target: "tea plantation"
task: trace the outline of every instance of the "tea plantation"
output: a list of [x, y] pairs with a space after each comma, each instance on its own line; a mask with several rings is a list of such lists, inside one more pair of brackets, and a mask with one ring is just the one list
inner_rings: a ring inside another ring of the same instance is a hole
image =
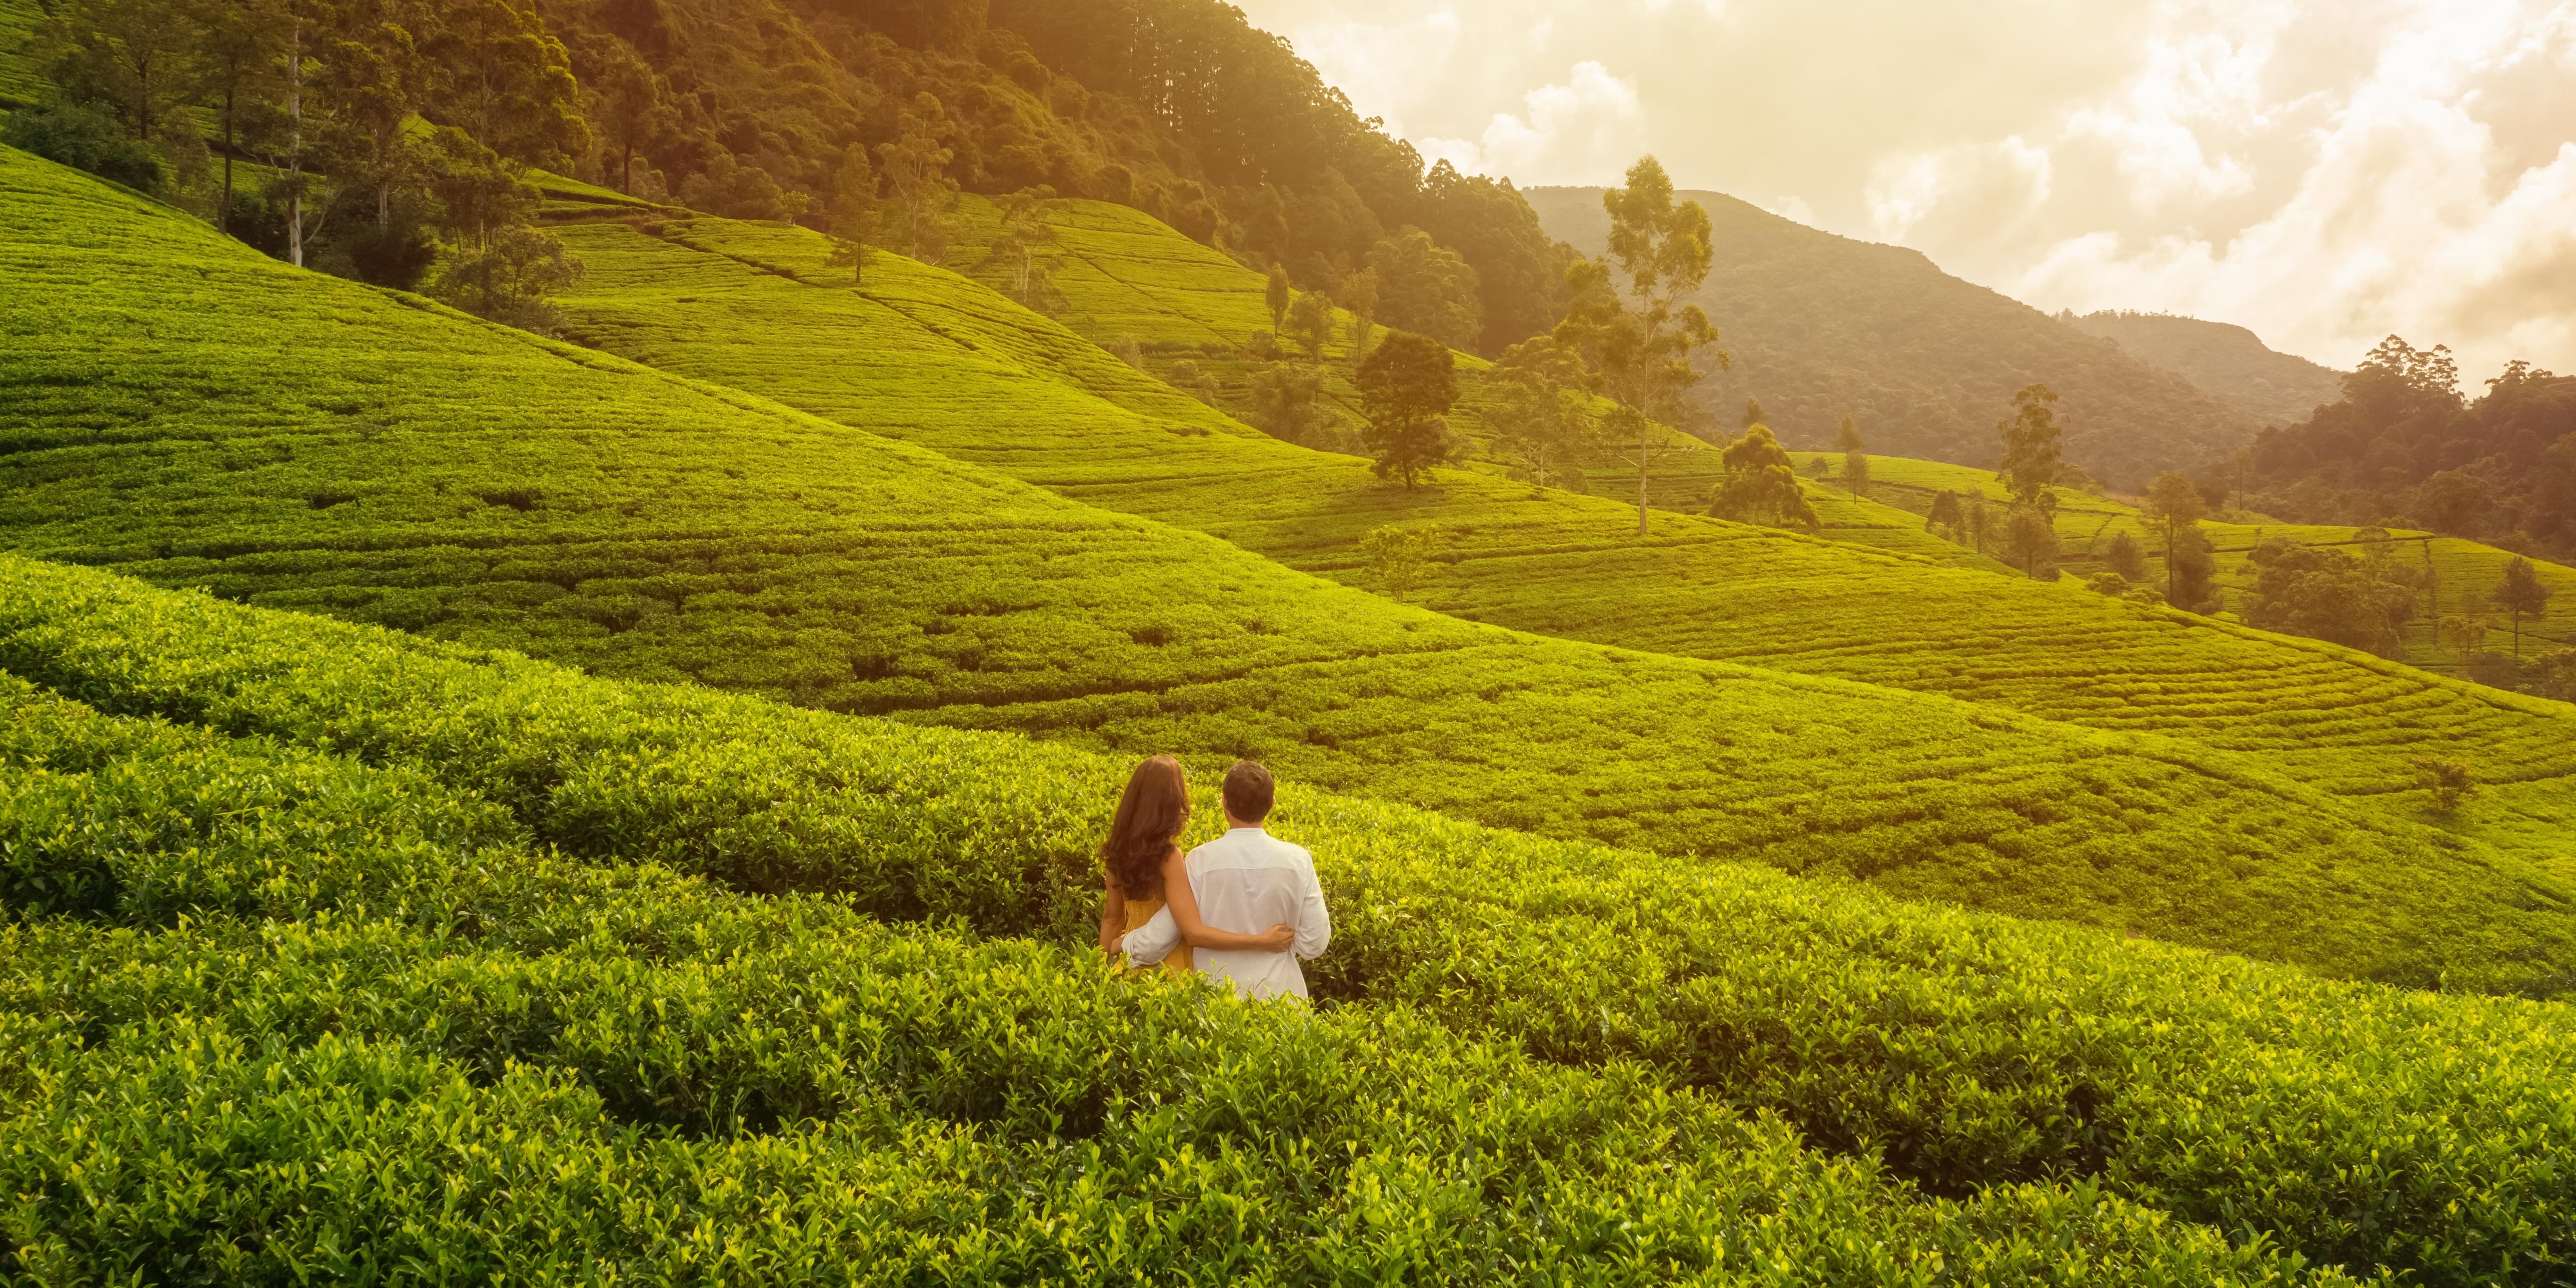
[[[2576, 950], [2560, 880], [2490, 849], [2338, 800], [2256, 764], [2148, 736], [2102, 733], [1904, 692], [1544, 639], [1438, 616], [1289, 572], [1223, 542], [1075, 503], [925, 450], [394, 296], [283, 268], [176, 216], [44, 164], [0, 162], [0, 288], [11, 333], [0, 366], [0, 443], [10, 451], [0, 530], [20, 550], [257, 603], [373, 621], [477, 646], [509, 646], [619, 677], [695, 680], [836, 710], [1038, 735], [1125, 754], [1173, 749], [1206, 763], [1250, 753], [1300, 781], [1538, 832], [1869, 879], [1891, 890], [2035, 916], [2064, 917], [2359, 977], [2555, 993]], [[1130, 414], [1054, 381], [966, 383], [972, 365], [927, 366], [883, 401], [890, 425], [1111, 423]]]
[[1861, 888], [1486, 830], [1403, 808], [1291, 790], [1277, 830], [1316, 851], [1338, 922], [1314, 1018], [1106, 976], [1083, 949], [1091, 858], [1124, 763], [1017, 739], [796, 710], [698, 688], [639, 685], [0, 555], [5, 965], [11, 1247], [56, 1277], [275, 1278], [298, 1264], [344, 1276], [431, 1265], [456, 1276], [602, 1263], [620, 1272], [797, 1280], [872, 1266], [891, 1281], [1167, 1274], [1321, 1283], [1363, 1266], [1545, 1281], [2309, 1283], [2292, 1258], [2440, 1284], [2547, 1282], [2576, 1263], [2576, 1036], [2564, 1005], [2403, 992], [2071, 929], [1900, 904]]
[[[1634, 538], [1634, 510], [1613, 499], [1539, 490], [1470, 471], [1445, 472], [1418, 494], [1380, 484], [1356, 460], [1279, 443], [1218, 414], [995, 294], [895, 255], [878, 255], [865, 290], [851, 290], [817, 235], [783, 226], [700, 220], [565, 228], [592, 271], [567, 308], [588, 342], [652, 365], [773, 397], [816, 415], [910, 440], [1091, 504], [1208, 532], [1282, 563], [1372, 589], [1379, 583], [1357, 554], [1361, 536], [1379, 524], [1439, 525], [1441, 552], [1412, 598], [1454, 617], [1663, 654], [1727, 660], [1955, 697], [2100, 729], [2175, 736], [2212, 749], [2252, 753], [2297, 778], [2418, 815], [2414, 759], [2465, 755], [2498, 791], [2446, 825], [2548, 863], [2575, 857], [2576, 709], [2456, 683], [2343, 649], [2052, 586], [1873, 554], [1794, 535], [1676, 514], [1657, 514], [1649, 540]], [[998, 425], [989, 408], [1019, 398], [1046, 404], [1047, 413]], [[2100, 525], [2095, 499], [2071, 493], [2060, 526]], [[1067, 239], [1089, 219], [1143, 220], [1134, 211], [1078, 204]], [[1888, 460], [1895, 487], [1912, 486], [1913, 471], [1975, 472]], [[1167, 232], [1174, 261], [1214, 253]]]

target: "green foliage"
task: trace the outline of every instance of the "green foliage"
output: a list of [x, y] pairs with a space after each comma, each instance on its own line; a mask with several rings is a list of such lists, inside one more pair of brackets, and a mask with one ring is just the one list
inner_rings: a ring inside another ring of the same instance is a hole
[[554, 335], [563, 325], [562, 315], [549, 298], [579, 282], [584, 267], [557, 238], [526, 226], [504, 228], [481, 243], [454, 249], [441, 259], [423, 288], [425, 294], [480, 317], [541, 335]]
[[11, 113], [0, 125], [0, 143], [103, 177], [149, 195], [161, 191], [167, 174], [153, 149], [103, 112], [69, 103]]
[[2386, 656], [2402, 655], [2404, 629], [2417, 610], [2417, 598], [2412, 587], [2390, 579], [2352, 554], [2277, 538], [2266, 542], [2249, 557], [2261, 573], [2245, 617], [2252, 625], [2326, 640]]
[[2515, 656], [2519, 658], [2521, 651], [2521, 631], [2525, 618], [2538, 619], [2545, 617], [2554, 591], [2541, 581], [2527, 558], [2516, 557], [2505, 566], [2503, 579], [2491, 597], [2496, 606], [2509, 616], [2514, 637]]
[[1308, 292], [1299, 295], [1287, 311], [1284, 318], [1286, 338], [1295, 343], [1310, 363], [1321, 364], [1326, 347], [1331, 343], [1335, 325], [1335, 317], [1331, 300], [1320, 293]]
[[1451, 460], [1459, 448], [1444, 419], [1459, 395], [1451, 351], [1434, 338], [1398, 330], [1381, 343], [1361, 366], [1357, 379], [1369, 425], [1362, 433], [1379, 478], [1396, 477], [1411, 491], [1428, 469]]
[[1269, 363], [1252, 380], [1252, 423], [1281, 441], [1320, 447], [1331, 446], [1336, 436], [1330, 433], [1330, 422], [1317, 404], [1324, 379], [1313, 367], [1284, 361]]
[[1778, 446], [1767, 426], [1756, 424], [1748, 428], [1742, 438], [1723, 449], [1726, 478], [1715, 494], [1710, 513], [1735, 521], [1778, 527], [1814, 528], [1820, 522], [1798, 481], [1788, 454]]
[[2060, 550], [2051, 516], [2036, 504], [2016, 503], [2007, 512], [2002, 547], [2005, 560], [2019, 567], [2034, 579], [2053, 580], [2059, 575], [2055, 562]]
[[[764, 1202], [856, 1203], [839, 1167], [895, 1166], [937, 1139], [998, 1151], [989, 1168], [941, 1156], [940, 1182], [956, 1238], [1025, 1227], [1024, 1202], [1111, 1204], [1187, 1147], [1233, 1160], [1196, 1191], [1282, 1239], [1328, 1230], [1387, 1165], [1474, 1167], [1436, 1228], [1539, 1252], [1581, 1237], [1513, 1214], [1580, 1194], [1621, 1214], [1736, 1177], [1770, 1199], [1729, 1239], [1772, 1238], [1839, 1283], [1933, 1238], [1968, 1282], [2099, 1273], [2116, 1282], [2287, 1273], [2269, 1248], [2451, 1284], [2543, 1280], [2570, 1259], [2567, 1082], [2576, 1070], [2559, 1007], [2322, 982], [2304, 973], [2052, 925], [1969, 915], [1730, 866], [1539, 840], [1288, 787], [1277, 827], [1314, 851], [1336, 902], [1336, 949], [1316, 965], [1321, 1015], [1221, 1003], [1205, 991], [1112, 980], [1080, 949], [1097, 884], [1090, 854], [1125, 764], [1006, 738], [828, 717], [701, 690], [597, 681], [555, 667], [142, 588], [100, 573], [0, 557], [0, 656], [12, 718], [0, 727], [12, 910], [51, 917], [5, 930], [18, 1140], [5, 1165], [18, 1193], [45, 1193], [71, 1161], [185, 1156], [220, 1143], [300, 1160], [310, 1128], [381, 1175], [513, 1104], [459, 1183], [510, 1187], [513, 1203], [452, 1202], [444, 1181], [407, 1224], [409, 1186], [321, 1187], [282, 1163], [171, 1193], [157, 1168], [93, 1169], [89, 1205], [22, 1204], [17, 1247], [139, 1264], [220, 1243], [258, 1212], [313, 1209], [369, 1233], [344, 1253], [429, 1246], [523, 1267], [578, 1234], [583, 1255], [636, 1259], [637, 1224], [601, 1222], [619, 1140], [667, 1167], [611, 1189], [699, 1204], [754, 1150]], [[870, 1217], [735, 1231], [865, 1249]], [[869, 924], [869, 916], [1044, 936], [1052, 947]], [[154, 1226], [148, 1242], [97, 1236], [100, 1208]], [[1935, 1201], [1882, 1189], [1880, 1172], [1977, 1198]], [[235, 1256], [303, 1246], [301, 1216]], [[1719, 1104], [1773, 1111], [1787, 1127], [1735, 1120]], [[379, 1112], [314, 1116], [367, 1093]], [[835, 892], [747, 901], [730, 889]]]
[[1868, 496], [1870, 484], [1870, 466], [1865, 444], [1854, 417], [1846, 416], [1842, 421], [1838, 433], [1835, 447], [1843, 456], [1841, 476], [1844, 488], [1856, 496]]
[[2036, 383], [2019, 391], [2013, 399], [2014, 415], [1997, 426], [2002, 449], [2001, 470], [2013, 505], [2033, 509], [2045, 520], [2057, 503], [2056, 488], [2063, 476], [2062, 433], [2053, 408], [2059, 397], [2044, 385]]
[[1499, 443], [1516, 455], [1514, 474], [1539, 485], [1582, 490], [1582, 465], [1603, 450], [1600, 421], [1586, 386], [1589, 374], [1579, 356], [1545, 336], [1511, 346], [1497, 361], [1490, 376], [1496, 399], [1488, 415]]
[[1362, 560], [1376, 575], [1389, 596], [1401, 602], [1418, 581], [1425, 565], [1439, 544], [1439, 531], [1434, 528], [1408, 529], [1388, 526], [1373, 530], [1361, 540], [1359, 552]]
[[2121, 531], [2113, 536], [2105, 551], [2104, 560], [2108, 571], [2122, 578], [2125, 583], [2144, 584], [2148, 579], [2146, 551], [2129, 531]]
[[2085, 315], [2061, 314], [2063, 320], [2090, 335], [2113, 340], [2125, 352], [2166, 371], [2173, 372], [2260, 421], [2273, 425], [2293, 424], [2305, 419], [2319, 406], [2337, 400], [2340, 381], [2338, 372], [2300, 357], [2276, 352], [2245, 328], [2178, 315], [2127, 311], [2104, 311]]
[[2476, 793], [2478, 786], [2472, 767], [2462, 760], [2451, 758], [2423, 757], [2414, 761], [2418, 786], [2427, 792], [2435, 807], [2445, 812], [2454, 812]]
[[1482, 333], [1476, 273], [1463, 257], [1435, 243], [1429, 234], [1417, 228], [1407, 228], [1370, 249], [1367, 260], [1375, 285], [1376, 317], [1394, 329], [1419, 333], [1452, 348], [1474, 349]]

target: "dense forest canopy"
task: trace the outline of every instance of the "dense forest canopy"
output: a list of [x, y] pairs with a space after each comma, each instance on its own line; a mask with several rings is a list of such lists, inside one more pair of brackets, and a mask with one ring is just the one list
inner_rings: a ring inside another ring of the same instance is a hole
[[[854, 147], [881, 161], [877, 196], [935, 216], [943, 193], [1006, 194], [1041, 189], [1132, 205], [1258, 268], [1283, 267], [1298, 289], [1383, 299], [1390, 314], [1468, 312], [1452, 341], [1491, 353], [1549, 328], [1564, 312], [1570, 258], [1510, 184], [1434, 166], [1354, 108], [1287, 45], [1218, 0], [917, 0], [253, 0], [212, 8], [186, 0], [49, 0], [31, 58], [53, 82], [33, 122], [14, 127], [18, 145], [190, 204], [271, 253], [380, 284], [414, 286], [452, 232], [435, 190], [440, 176], [489, 149], [496, 164], [540, 166], [644, 198], [741, 218], [827, 221]], [[1409, 300], [1366, 275], [1417, 229], [1467, 268], [1442, 280], [1460, 299]], [[209, 178], [214, 156], [286, 172], [286, 181], [238, 186]], [[945, 241], [916, 235], [902, 249], [936, 262]], [[421, 136], [419, 122], [460, 132], [444, 144]], [[210, 118], [212, 151], [193, 142]]]
[[2125, 351], [2156, 366], [2181, 375], [2219, 399], [2271, 425], [2287, 425], [2307, 418], [2318, 406], [2337, 400], [2341, 373], [2317, 363], [2271, 349], [2254, 332], [2242, 327], [2175, 314], [2121, 310], [2084, 314], [2061, 312], [2058, 317], [2088, 334], [2115, 341]]
[[2463, 396], [2456, 367], [2444, 347], [2422, 350], [2392, 335], [2343, 380], [2342, 397], [2300, 423], [2264, 433], [2244, 462], [2246, 505], [2299, 521], [2416, 527], [2564, 559], [2576, 553], [2576, 377], [2559, 377], [2519, 360], [2485, 383], [2486, 392], [2473, 400]]

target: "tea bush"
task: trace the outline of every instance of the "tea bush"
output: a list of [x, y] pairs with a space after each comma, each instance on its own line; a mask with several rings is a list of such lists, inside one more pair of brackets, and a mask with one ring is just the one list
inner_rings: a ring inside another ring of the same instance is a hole
[[[1172, 749], [1206, 764], [1248, 754], [1321, 788], [1410, 801], [1533, 832], [1866, 878], [1901, 893], [2102, 924], [2374, 978], [2554, 992], [2576, 944], [2557, 878], [2182, 743], [2100, 734], [1903, 692], [1530, 637], [1411, 609], [1290, 571], [1210, 537], [1088, 507], [930, 451], [573, 346], [544, 343], [413, 299], [298, 273], [60, 168], [0, 152], [0, 445], [9, 449], [0, 538], [20, 549], [260, 604], [380, 622], [470, 646], [517, 648], [609, 675], [703, 683], [849, 712], [1028, 734], [1129, 755]], [[816, 324], [802, 362], [849, 353], [856, 371], [908, 344], [931, 357], [882, 364], [875, 425], [1090, 426], [1106, 453], [1140, 456], [1134, 412], [916, 327], [891, 333]], [[757, 287], [823, 294], [715, 254], [680, 252], [664, 283], [734, 308], [766, 307]], [[746, 887], [777, 888], [799, 879], [797, 847], [777, 845]], [[963, 336], [971, 308], [1011, 307], [972, 287], [941, 323]], [[1196, 421], [1190, 443], [1248, 432]]]
[[[2436, 745], [2468, 745], [2527, 790], [2454, 827], [2547, 861], [2569, 857], [2565, 829], [2576, 826], [2576, 711], [2487, 693], [2337, 647], [2029, 584], [1681, 514], [1657, 515], [1649, 540], [1634, 539], [1634, 510], [1616, 499], [1534, 491], [1488, 474], [1448, 470], [1423, 494], [1382, 486], [1358, 461], [1273, 441], [1219, 415], [1084, 342], [1135, 333], [1174, 347], [1202, 334], [1241, 338], [1268, 323], [1261, 276], [1129, 209], [1075, 202], [1064, 215], [1063, 319], [1079, 336], [952, 275], [890, 256], [864, 292], [843, 286], [819, 236], [794, 228], [713, 220], [671, 221], [654, 238], [617, 223], [567, 229], [593, 273], [569, 306], [594, 343], [663, 368], [762, 393], [831, 420], [880, 430], [1099, 506], [1211, 533], [1293, 567], [1380, 591], [1359, 550], [1366, 534], [1384, 525], [1441, 526], [1442, 551], [1410, 598], [1452, 616], [1667, 655], [1720, 659], [1954, 697], [2096, 728], [2163, 734], [2260, 757], [2288, 774], [2416, 815], [2412, 761]], [[1891, 496], [1930, 486], [2001, 491], [1983, 471], [1891, 459], [1882, 480]], [[2125, 508], [2066, 489], [2060, 539], [2078, 551]], [[1929, 537], [1903, 509], [1827, 499], [1846, 522]], [[1672, 471], [1673, 503], [1697, 511], [1714, 477], [1685, 459]], [[986, 408], [1000, 397], [1048, 399], [1048, 410], [997, 434]], [[1089, 392], [1134, 416], [1040, 389], [1048, 380]]]
[[[2524, 1282], [2576, 1260], [2567, 1159], [2576, 1146], [2576, 1038], [2565, 1006], [2331, 983], [2280, 968], [2079, 930], [1896, 903], [1861, 888], [1529, 837], [1291, 787], [1277, 829], [1315, 852], [1336, 909], [1337, 941], [1313, 977], [1337, 1023], [1407, 1010], [1545, 1063], [1784, 1118], [1806, 1142], [1957, 1198], [2016, 1184], [2083, 1184], [2321, 1262], [2408, 1270], [2424, 1283]], [[1088, 853], [1114, 801], [1123, 763], [1003, 737], [842, 718], [693, 689], [626, 685], [340, 625], [142, 589], [98, 573], [0, 559], [0, 666], [47, 688], [20, 692], [21, 728], [106, 731], [16, 736], [5, 754], [97, 777], [123, 753], [170, 777], [222, 770], [214, 800], [241, 796], [240, 756], [279, 762], [278, 780], [331, 786], [261, 795], [264, 835], [320, 853], [262, 869], [231, 865], [232, 833], [180, 834], [100, 861], [86, 839], [51, 852], [12, 838], [24, 866], [152, 873], [204, 864], [214, 875], [118, 877], [117, 890], [266, 890], [279, 902], [206, 900], [230, 917], [354, 918], [432, 942], [471, 941], [517, 956], [578, 950], [632, 972], [677, 955], [727, 963], [804, 944], [774, 921], [727, 922], [725, 888], [786, 892], [785, 906], [857, 935], [866, 916], [1083, 944], [1097, 883]], [[713, 1089], [663, 1073], [673, 1130], [715, 1131], [706, 1106], [763, 1104], [763, 1121], [818, 1112], [814, 1077]], [[190, 792], [53, 793], [48, 837], [128, 836], [129, 813]], [[95, 933], [180, 925], [170, 898], [117, 895], [81, 905]], [[417, 801], [374, 842], [352, 843], [338, 801], [395, 798]], [[342, 850], [401, 855], [398, 872], [355, 881]], [[397, 969], [350, 966], [331, 976], [387, 997]], [[724, 1046], [721, 1031], [669, 1046], [668, 1061]], [[511, 984], [512, 1005], [543, 1016], [535, 985]], [[90, 945], [72, 955], [96, 964], [136, 959]], [[680, 998], [698, 986], [662, 980], [650, 995]], [[383, 1031], [431, 1032], [417, 1011]], [[167, 754], [221, 736], [199, 761]], [[440, 857], [474, 843], [500, 859]], [[786, 978], [829, 972], [800, 956]], [[443, 1047], [441, 1059], [503, 1058]], [[614, 1104], [664, 1103], [620, 1090]]]
[[[1927, 1200], [1865, 1160], [1814, 1154], [1777, 1120], [1744, 1119], [1632, 1062], [1571, 1069], [1466, 1037], [1399, 1008], [1342, 1007], [1323, 1015], [1238, 1003], [1206, 988], [1119, 980], [1083, 951], [878, 925], [833, 900], [745, 898], [650, 865], [578, 864], [531, 849], [477, 796], [411, 770], [93, 711], [0, 676], [10, 714], [0, 815], [16, 876], [87, 864], [117, 889], [70, 903], [23, 879], [7, 887], [0, 938], [0, 1176], [16, 1200], [1, 1217], [14, 1278], [192, 1283], [523, 1278], [996, 1283], [1184, 1279], [1260, 1282], [2344, 1283], [2261, 1244], [2244, 1248], [2086, 1183], [2003, 1185], [1961, 1200]], [[170, 803], [226, 805], [174, 823]]]

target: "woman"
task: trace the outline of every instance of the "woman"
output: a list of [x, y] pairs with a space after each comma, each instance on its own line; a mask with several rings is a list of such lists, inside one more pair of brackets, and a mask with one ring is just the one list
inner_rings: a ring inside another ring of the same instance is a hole
[[1168, 903], [1184, 945], [1163, 959], [1163, 969], [1181, 975], [1195, 969], [1193, 949], [1287, 951], [1294, 938], [1294, 926], [1280, 925], [1260, 934], [1236, 934], [1203, 924], [1187, 876], [1185, 856], [1178, 843], [1191, 814], [1184, 770], [1176, 757], [1162, 755], [1147, 759], [1135, 770], [1120, 799], [1108, 837], [1099, 850], [1105, 873], [1105, 897], [1100, 923], [1100, 946], [1109, 957], [1121, 955], [1124, 935], [1142, 927]]

